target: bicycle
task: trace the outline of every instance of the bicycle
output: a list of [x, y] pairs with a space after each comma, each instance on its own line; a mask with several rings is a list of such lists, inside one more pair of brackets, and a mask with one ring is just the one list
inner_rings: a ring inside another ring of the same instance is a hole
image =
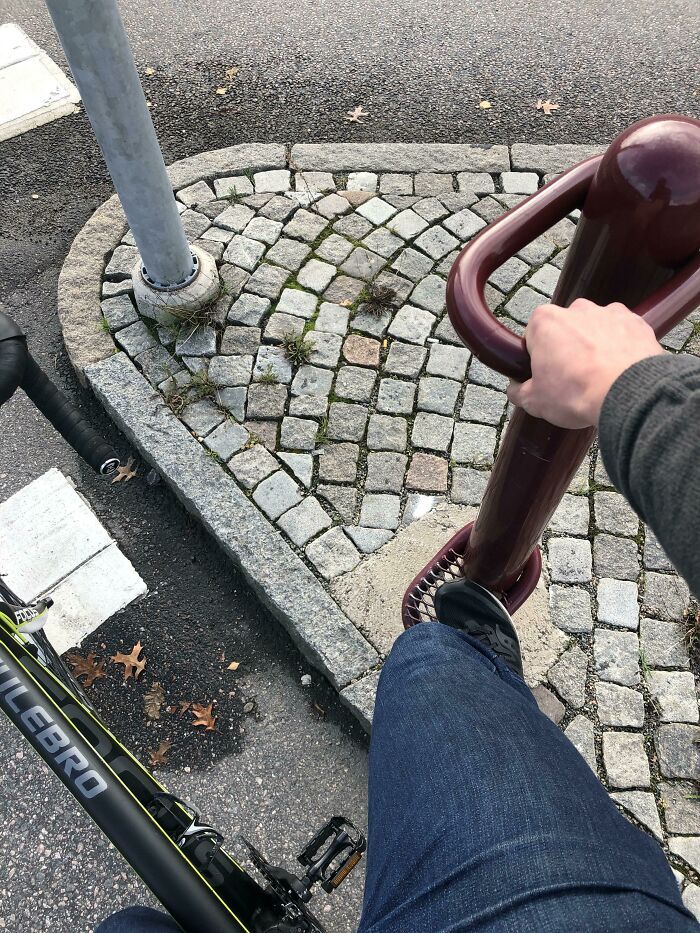
[[[251, 843], [244, 839], [250, 859], [265, 882], [261, 886], [223, 847], [223, 836], [188, 803], [168, 791], [106, 728], [85, 692], [48, 640], [43, 628], [53, 601], [45, 599], [27, 605], [0, 580], [0, 707], [186, 933], [245, 931], [252, 933], [323, 933], [323, 928], [307, 906], [317, 883], [329, 894], [343, 882], [362, 857], [366, 847], [365, 836], [347, 819], [336, 815], [320, 829], [296, 859], [306, 871], [300, 877], [282, 867], [271, 865]], [[11, 318], [0, 312], [0, 406], [20, 387], [80, 456], [99, 473], [109, 477], [121, 464], [115, 450], [100, 438], [75, 407], [60, 392], [32, 358], [23, 332]]]

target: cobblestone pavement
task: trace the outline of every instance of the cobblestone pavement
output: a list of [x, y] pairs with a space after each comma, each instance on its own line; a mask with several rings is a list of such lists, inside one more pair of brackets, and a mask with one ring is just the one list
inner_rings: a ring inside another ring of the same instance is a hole
[[[504, 390], [507, 380], [473, 359], [457, 338], [445, 312], [445, 279], [460, 248], [489, 222], [536, 190], [546, 177], [542, 171], [444, 172], [299, 171], [276, 169], [194, 182], [176, 191], [182, 218], [190, 240], [216, 256], [223, 292], [204, 319], [179, 322], [163, 307], [154, 318], [143, 318], [132, 303], [130, 273], [138, 255], [129, 232], [107, 260], [102, 289], [105, 326], [173, 410], [326, 586], [358, 565], [418, 515], [444, 502], [478, 505], [509, 416]], [[558, 722], [625, 811], [664, 844], [674, 866], [691, 881], [685, 899], [697, 908], [700, 876], [699, 726], [696, 687], [688, 652], [689, 592], [654, 538], [611, 485], [595, 449], [579, 470], [544, 538], [551, 618], [570, 640], [536, 692], [543, 710]], [[551, 297], [575, 230], [575, 212], [496, 270], [486, 287], [489, 305], [514, 331], [521, 332], [534, 308]], [[700, 314], [696, 313], [664, 338], [668, 349], [700, 355]]]

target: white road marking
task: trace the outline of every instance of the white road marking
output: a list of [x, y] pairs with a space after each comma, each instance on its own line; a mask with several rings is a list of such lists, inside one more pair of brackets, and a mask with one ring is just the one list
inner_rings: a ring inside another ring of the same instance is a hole
[[56, 603], [50, 612], [47, 633], [55, 647], [62, 652], [75, 645], [117, 611], [148, 591], [145, 583], [111, 537], [87, 503], [58, 469], [52, 469], [0, 504], [0, 573], [9, 587], [27, 601], [50, 594]]
[[0, 140], [11, 138], [46, 123], [76, 111], [80, 97], [78, 91], [58, 66], [15, 23], [7, 23], [0, 26]]

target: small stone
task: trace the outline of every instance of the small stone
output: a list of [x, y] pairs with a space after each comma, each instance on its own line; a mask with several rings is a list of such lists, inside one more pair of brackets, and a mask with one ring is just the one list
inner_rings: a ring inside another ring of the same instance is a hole
[[338, 372], [334, 389], [336, 396], [347, 400], [368, 402], [372, 393], [376, 379], [376, 374], [370, 370], [362, 367], [344, 366]]
[[235, 455], [228, 464], [237, 481], [247, 489], [252, 489], [260, 482], [278, 469], [277, 460], [260, 444], [255, 444], [254, 446]]
[[446, 492], [447, 488], [448, 465], [445, 459], [437, 456], [421, 452], [417, 452], [413, 455], [406, 479], [406, 488], [431, 492]]
[[182, 361], [191, 373], [206, 376], [208, 371], [208, 366], [209, 360], [201, 357], [193, 357], [183, 356]]
[[592, 722], [583, 715], [577, 715], [564, 731], [564, 733], [592, 770], [596, 774], [596, 762], [594, 736], [594, 727]]
[[394, 216], [397, 212], [396, 208], [379, 197], [373, 197], [357, 208], [357, 213], [364, 217], [376, 226], [384, 224], [390, 217]]
[[342, 337], [336, 334], [324, 332], [318, 332], [314, 331], [309, 334], [309, 340], [312, 345], [312, 349], [309, 355], [309, 362], [314, 365], [322, 367], [334, 368], [337, 366], [340, 355], [342, 342]]
[[450, 174], [445, 174], [425, 172], [420, 172], [415, 175], [414, 184], [416, 194], [429, 195], [441, 194], [447, 192], [452, 192], [454, 188], [452, 177]]
[[459, 463], [468, 463], [477, 467], [489, 467], [493, 464], [497, 435], [495, 428], [481, 424], [465, 423], [454, 424], [454, 433], [450, 457]]
[[224, 246], [229, 243], [233, 236], [233, 232], [216, 226], [212, 226], [202, 234], [201, 238], [197, 242], [200, 244], [215, 244], [221, 247], [216, 250], [217, 258], [222, 258], [224, 250]]
[[356, 335], [349, 335], [346, 339], [343, 345], [343, 355], [347, 362], [362, 366], [377, 367], [379, 363], [379, 357], [380, 343], [376, 340]]
[[392, 234], [384, 228], [378, 228], [368, 235], [363, 241], [363, 246], [382, 257], [388, 258], [394, 254], [404, 245], [402, 240]]
[[364, 303], [354, 315], [352, 321], [352, 329], [377, 337], [383, 336], [391, 320], [391, 311], [388, 309], [384, 309], [378, 312], [376, 309], [369, 310], [367, 305]]
[[281, 418], [284, 414], [287, 400], [287, 389], [284, 385], [255, 383], [249, 387], [248, 396], [247, 417], [257, 419]]
[[211, 400], [207, 398], [187, 405], [182, 411], [179, 416], [189, 429], [202, 438], [224, 421], [224, 415]]
[[246, 420], [243, 425], [249, 432], [252, 440], [262, 445], [269, 451], [273, 453], [277, 451], [278, 443], [277, 437], [279, 425], [277, 421]]
[[448, 415], [453, 413], [460, 388], [460, 384], [450, 379], [445, 379], [434, 377], [422, 377], [419, 382], [417, 408], [423, 410]]
[[488, 424], [495, 426], [499, 425], [502, 419], [506, 404], [506, 399], [502, 393], [479, 385], [469, 384], [466, 388], [462, 407], [460, 413], [461, 419]]
[[130, 278], [119, 281], [102, 281], [102, 298], [108, 298], [113, 297], [120, 294], [133, 293], [133, 284]]
[[577, 587], [567, 587], [552, 585], [549, 592], [550, 613], [552, 621], [557, 627], [568, 633], [591, 633], [593, 629], [591, 603], [590, 595], [587, 591]]
[[498, 390], [505, 391], [509, 382], [508, 378], [486, 366], [473, 356], [469, 368], [469, 381], [476, 384], [490, 387]]
[[323, 216], [330, 219], [348, 212], [351, 208], [349, 201], [345, 198], [335, 193], [332, 193], [322, 198], [315, 203], [315, 209]]
[[284, 313], [275, 312], [268, 319], [264, 334], [264, 339], [269, 342], [280, 343], [288, 336], [300, 337], [304, 331], [305, 323], [304, 319]]
[[309, 451], [315, 449], [318, 425], [315, 421], [293, 417], [285, 417], [282, 422], [281, 435], [281, 443], [283, 447], [292, 450]]
[[453, 426], [452, 418], [424, 412], [418, 412], [415, 418], [411, 437], [413, 445], [420, 448], [446, 453], [451, 441]]
[[517, 256], [533, 266], [541, 266], [552, 254], [556, 248], [554, 243], [546, 234], [538, 237], [534, 240], [518, 251]]
[[433, 266], [433, 260], [416, 250], [411, 248], [407, 248], [400, 254], [392, 265], [393, 269], [415, 282], [419, 282], [429, 273]]
[[309, 365], [304, 365], [299, 368], [293, 380], [291, 389], [293, 395], [323, 396], [327, 396], [330, 392], [332, 384], [333, 374], [326, 369]]
[[292, 397], [289, 406], [289, 415], [300, 417], [321, 419], [326, 416], [328, 405], [328, 398], [324, 396], [304, 395]]
[[570, 538], [556, 538], [552, 537], [549, 542], [548, 549], [550, 570], [552, 582], [559, 583], [580, 583], [589, 582], [592, 577], [592, 561], [590, 541]]
[[215, 199], [216, 195], [205, 181], [200, 181], [181, 189], [177, 193], [177, 198], [188, 207], [195, 207], [200, 204], [204, 204]]
[[539, 269], [530, 279], [528, 283], [531, 287], [536, 289], [550, 298], [552, 297], [556, 288], [560, 274], [560, 270], [550, 264], [546, 264]]
[[216, 354], [216, 331], [211, 327], [203, 325], [185, 325], [180, 329], [177, 339], [175, 351], [178, 356], [204, 356], [211, 357]]
[[403, 454], [391, 452], [370, 452], [367, 459], [368, 465], [367, 477], [365, 483], [365, 490], [372, 492], [401, 492], [408, 458]]
[[690, 594], [686, 582], [674, 575], [661, 574], [649, 571], [645, 576], [645, 584], [642, 605], [646, 613], [662, 620], [673, 621], [682, 619], [689, 602]]
[[523, 324], [527, 324], [535, 308], [546, 303], [542, 294], [533, 290], [529, 286], [525, 285], [520, 287], [513, 297], [505, 304], [505, 310], [511, 317]]
[[223, 386], [236, 386], [247, 385], [251, 380], [251, 374], [253, 363], [253, 358], [250, 354], [241, 356], [218, 356], [213, 358], [209, 367], [209, 379], [213, 384]]
[[565, 707], [557, 697], [548, 689], [542, 684], [537, 684], [532, 690], [533, 695], [541, 712], [557, 725], [561, 723], [565, 713]]
[[550, 529], [556, 534], [581, 535], [587, 535], [589, 522], [589, 503], [586, 497], [565, 494], [550, 521]]
[[308, 243], [313, 243], [328, 225], [328, 221], [321, 217], [306, 210], [302, 209], [297, 211], [292, 220], [288, 222], [284, 228], [283, 227], [285, 236], [302, 240]]
[[304, 454], [284, 452], [279, 452], [277, 455], [281, 461], [288, 465], [294, 474], [303, 484], [306, 488], [310, 488], [312, 482], [313, 470], [313, 457], [309, 454]]
[[608, 732], [603, 734], [603, 759], [609, 783], [613, 787], [619, 788], [642, 787], [649, 787], [651, 783], [649, 765], [644, 746], [644, 739], [642, 735], [622, 732]]
[[316, 296], [308, 292], [303, 291], [297, 288], [285, 288], [282, 293], [277, 304], [277, 311], [292, 315], [299, 318], [310, 319], [314, 314], [318, 300]]
[[463, 191], [472, 192], [478, 195], [488, 194], [495, 191], [494, 181], [490, 174], [486, 173], [461, 172], [457, 176], [457, 182], [459, 191]]
[[473, 211], [486, 222], [490, 223], [498, 219], [504, 211], [503, 205], [493, 197], [488, 196], [481, 199], [473, 205]]
[[644, 724], [645, 715], [644, 700], [641, 694], [634, 690], [611, 683], [597, 682], [596, 687], [596, 696], [599, 718], [601, 723], [608, 726], [642, 728]]
[[413, 239], [428, 227], [428, 223], [419, 215], [409, 208], [398, 213], [385, 224], [393, 232], [405, 240]]
[[640, 629], [640, 638], [641, 648], [648, 664], [654, 668], [689, 668], [689, 662], [684, 629], [682, 623], [674, 623], [645, 618], [641, 620]]
[[298, 505], [288, 511], [278, 520], [278, 524], [293, 542], [297, 546], [301, 547], [320, 532], [332, 525], [332, 520], [315, 497], [307, 497]]
[[222, 354], [241, 355], [254, 355], [257, 351], [260, 345], [261, 333], [260, 328], [255, 327], [237, 326], [230, 326], [225, 329], [222, 338], [221, 350]]
[[580, 495], [587, 494], [590, 489], [589, 471], [590, 469], [590, 460], [588, 456], [583, 459], [570, 483], [568, 490], [569, 493]]
[[[429, 196], [413, 204], [413, 210], [430, 223], [433, 223], [446, 217], [450, 212], [438, 198], [433, 196]], [[454, 249], [459, 247], [459, 243], [455, 243], [450, 249]]]
[[[104, 271], [105, 277], [117, 280], [122, 279], [130, 279], [132, 274], [133, 268], [139, 256], [138, 250], [134, 247], [128, 246], [117, 246], [112, 255]], [[208, 219], [204, 218], [207, 220], [207, 227], [209, 224]]]
[[379, 414], [374, 414], [370, 416], [367, 434], [367, 447], [371, 450], [389, 450], [401, 452], [405, 450], [407, 442], [407, 421], [403, 418]]
[[234, 195], [244, 196], [253, 194], [253, 186], [246, 175], [219, 178], [214, 181], [214, 186], [217, 198], [228, 198]]
[[669, 838], [668, 842], [670, 851], [681, 858], [691, 866], [695, 872], [700, 872], [700, 835], [693, 836]]
[[386, 173], [382, 175], [380, 180], [379, 189], [382, 194], [403, 195], [411, 195], [413, 192], [413, 179], [411, 175], [405, 174]]
[[333, 528], [310, 543], [305, 550], [306, 555], [323, 577], [330, 580], [344, 573], [351, 571], [359, 563], [361, 556], [356, 548], [340, 528]]
[[303, 267], [297, 275], [297, 282], [303, 287], [308, 288], [315, 292], [319, 293], [325, 290], [333, 278], [337, 270], [335, 266], [326, 263], [312, 257]]
[[202, 236], [205, 231], [210, 227], [210, 220], [205, 214], [191, 210], [186, 210], [181, 214], [180, 219], [183, 230], [187, 239], [191, 241]]
[[255, 216], [255, 212], [244, 205], [238, 203], [227, 208], [216, 217], [216, 222], [218, 227], [231, 231], [237, 234], [241, 234], [248, 224]]
[[660, 720], [664, 722], [679, 722], [696, 723], [700, 720], [694, 677], [690, 671], [683, 672], [651, 671], [647, 677], [647, 683], [651, 694], [658, 703]]
[[529, 266], [521, 260], [515, 257], [511, 257], [494, 271], [488, 280], [492, 284], [506, 294], [512, 290], [529, 270]]
[[411, 302], [436, 314], [440, 313], [445, 307], [446, 282], [440, 277], [435, 275], [429, 275], [420, 282], [414, 289], [411, 295]]
[[337, 402], [331, 404], [327, 429], [327, 435], [330, 439], [360, 442], [363, 439], [368, 416], [368, 410], [366, 406]]
[[291, 382], [292, 378], [292, 369], [290, 361], [286, 358], [282, 349], [278, 347], [268, 346], [261, 346], [258, 352], [253, 372], [253, 379], [258, 380], [271, 374], [275, 377], [278, 382], [287, 384]]
[[297, 172], [294, 177], [295, 188], [302, 191], [321, 192], [333, 191], [336, 190], [336, 184], [332, 174], [328, 172], [316, 171], [306, 171], [302, 172]]
[[249, 434], [242, 426], [227, 419], [208, 435], [205, 442], [208, 447], [224, 460], [228, 460], [248, 442]]
[[625, 791], [611, 794], [612, 798], [617, 802], [660, 841], [664, 840], [654, 794], [637, 791]]
[[270, 192], [274, 193], [287, 191], [291, 188], [290, 177], [290, 172], [287, 170], [271, 170], [258, 172], [253, 175], [253, 180], [256, 193], [263, 193]]
[[378, 177], [376, 173], [360, 171], [361, 172], [350, 172], [348, 175], [347, 186], [348, 190], [355, 191], [376, 191], [378, 182]]
[[389, 334], [401, 340], [416, 344], [424, 344], [431, 331], [435, 321], [435, 316], [428, 311], [421, 308], [405, 305], [397, 313], [389, 328]]
[[[433, 344], [430, 349], [430, 354], [426, 368], [428, 373], [460, 381], [464, 380], [470, 357], [469, 351], [463, 347], [445, 346], [441, 344]], [[501, 406], [505, 401], [501, 395]]]
[[366, 219], [362, 217], [357, 213], [353, 213], [342, 218], [333, 224], [333, 228], [336, 233], [355, 241], [360, 240], [370, 232], [373, 228], [372, 224]]
[[157, 342], [144, 322], [139, 319], [137, 322], [119, 330], [115, 336], [117, 342], [129, 355], [133, 357], [153, 347], [157, 347]]
[[326, 290], [323, 297], [326, 301], [348, 306], [354, 303], [359, 297], [365, 287], [363, 281], [344, 275], [338, 275]]
[[328, 302], [323, 302], [321, 306], [315, 322], [315, 331], [334, 333], [344, 335], [348, 328], [350, 309]]
[[393, 530], [397, 528], [399, 523], [400, 497], [396, 495], [382, 494], [368, 494], [363, 497], [360, 518], [360, 524], [366, 527], [375, 528], [381, 528]]
[[594, 639], [594, 657], [595, 665], [598, 676], [601, 680], [613, 682], [626, 686], [635, 686], [640, 682], [639, 661], [639, 642], [636, 633], [596, 629]]
[[253, 494], [253, 500], [270, 519], [275, 520], [299, 502], [301, 498], [298, 486], [290, 476], [282, 470], [278, 470], [259, 484]]
[[665, 347], [679, 352], [692, 334], [694, 329], [692, 323], [687, 320], [682, 321], [660, 340], [661, 344]]
[[266, 250], [264, 244], [240, 234], [232, 238], [228, 245], [224, 254], [225, 260], [234, 264], [248, 271], [253, 271]]
[[680, 783], [674, 783], [662, 782], [659, 787], [664, 810], [665, 820], [669, 833], [678, 834], [688, 834], [697, 833], [700, 826], [700, 798], [696, 786], [688, 782]]
[[362, 553], [372, 553], [377, 550], [384, 544], [392, 538], [393, 534], [390, 530], [369, 528], [354, 526], [346, 526], [344, 530], [350, 537]]
[[639, 623], [639, 612], [637, 586], [633, 582], [608, 579], [601, 579], [598, 584], [597, 596], [598, 600], [598, 618], [600, 622], [632, 630], [637, 630]]
[[454, 503], [476, 506], [481, 503], [488, 481], [490, 473], [481, 471], [468, 467], [455, 467], [452, 472], [452, 479], [451, 498]]
[[639, 519], [622, 495], [616, 492], [595, 492], [594, 497], [594, 508], [595, 522], [597, 529], [621, 535], [636, 536], [639, 528]]
[[644, 565], [647, 570], [652, 570], [670, 572], [675, 572], [675, 568], [663, 549], [661, 545], [651, 529], [648, 527], [645, 528], [645, 539], [643, 557]]
[[549, 670], [547, 676], [550, 683], [565, 702], [575, 708], [580, 708], [584, 705], [586, 698], [585, 692], [588, 660], [583, 651], [578, 646], [574, 646], [562, 654], [560, 658]]
[[416, 239], [415, 246], [418, 247], [428, 254], [432, 259], [436, 260], [440, 259], [451, 251], [459, 247], [459, 241], [441, 226], [434, 226], [423, 233]]
[[246, 291], [262, 296], [269, 299], [275, 299], [279, 297], [281, 292], [289, 277], [289, 273], [282, 268], [265, 263], [259, 266], [251, 276], [246, 284]]
[[661, 774], [665, 777], [700, 781], [700, 728], [695, 725], [673, 724], [660, 726], [656, 735], [655, 743]]
[[245, 406], [247, 395], [247, 389], [244, 385], [243, 387], [234, 387], [218, 388], [216, 392], [216, 401], [219, 406], [226, 408], [231, 415], [238, 421], [243, 421], [245, 412]]
[[688, 884], [682, 895], [682, 900], [685, 907], [696, 919], [700, 921], [700, 886], [693, 884]]
[[394, 414], [412, 414], [416, 388], [413, 384], [394, 379], [385, 378], [381, 380], [376, 406], [378, 412]]
[[304, 243], [286, 237], [278, 240], [267, 253], [267, 260], [281, 266], [290, 271], [294, 272], [298, 271], [304, 261], [311, 251], [309, 246]]
[[275, 244], [280, 237], [283, 225], [279, 222], [263, 217], [255, 217], [249, 222], [244, 231], [244, 235], [255, 240], [258, 240], [269, 245]]
[[593, 549], [594, 571], [600, 577], [612, 577], [625, 580], [636, 581], [639, 574], [639, 564], [636, 541], [605, 534], [599, 534], [595, 536]]
[[319, 479], [322, 481], [354, 483], [356, 479], [359, 453], [359, 445], [352, 443], [325, 443], [319, 459]]
[[232, 304], [228, 314], [228, 320], [236, 324], [243, 324], [250, 327], [257, 327], [270, 308], [270, 303], [269, 299], [260, 297], [259, 295], [242, 295], [239, 299]]
[[341, 267], [341, 271], [350, 276], [367, 281], [373, 280], [385, 264], [384, 258], [367, 250], [362, 247], [356, 247], [345, 261]]
[[227, 297], [233, 300], [239, 297], [246, 283], [249, 278], [249, 274], [244, 270], [230, 264], [223, 264], [219, 269], [219, 273], [222, 285], [224, 286], [227, 293]]
[[538, 188], [539, 178], [537, 174], [533, 172], [505, 172], [501, 174], [501, 184], [505, 193], [533, 194]]
[[443, 220], [443, 225], [451, 232], [461, 240], [466, 241], [485, 226], [485, 221], [475, 213], [468, 209], [464, 209]]
[[325, 238], [316, 250], [316, 254], [321, 258], [336, 266], [340, 265], [353, 249], [352, 244], [343, 237], [334, 233]]
[[391, 345], [384, 369], [388, 372], [409, 377], [416, 377], [421, 369], [427, 353], [425, 348], [399, 342], [394, 340]]
[[319, 497], [330, 504], [338, 513], [345, 522], [349, 522], [353, 520], [356, 509], [357, 499], [357, 491], [350, 487], [333, 485], [319, 484], [316, 491]]
[[139, 316], [129, 294], [122, 294], [117, 296], [108, 298], [101, 302], [101, 309], [104, 317], [113, 332], [133, 324], [139, 321]]

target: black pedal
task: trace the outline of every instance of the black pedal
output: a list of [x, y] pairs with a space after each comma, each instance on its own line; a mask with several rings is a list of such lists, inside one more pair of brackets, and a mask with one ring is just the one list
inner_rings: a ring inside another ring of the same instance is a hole
[[303, 881], [310, 887], [318, 881], [326, 892], [331, 893], [338, 888], [360, 861], [366, 849], [366, 838], [350, 821], [336, 815], [314, 836], [298, 857], [299, 864], [307, 868]]

